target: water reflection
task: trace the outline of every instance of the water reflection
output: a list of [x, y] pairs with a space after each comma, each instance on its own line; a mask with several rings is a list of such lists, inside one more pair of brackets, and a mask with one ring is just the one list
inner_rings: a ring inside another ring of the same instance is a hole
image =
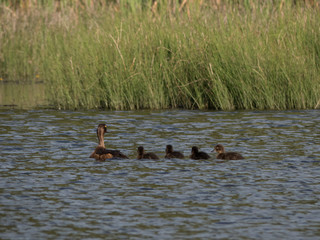
[[[320, 210], [319, 206], [320, 188], [320, 152], [319, 111], [251, 112], [157, 111], [71, 112], [2, 110], [0, 114], [0, 149], [1, 153], [0, 208], [1, 212], [0, 239], [30, 238], [34, 239], [55, 238], [82, 238], [137, 239], [146, 238], [157, 239], [188, 238], [192, 239], [217, 238], [256, 238], [271, 239], [278, 238], [295, 239], [318, 238], [320, 234]], [[163, 158], [166, 144], [170, 144], [189, 157], [192, 145], [198, 145], [203, 151], [210, 152], [216, 143], [223, 143], [228, 150], [241, 152], [247, 159], [239, 161], [195, 160], [187, 159], [135, 160], [137, 147], [141, 144]], [[108, 122], [108, 133], [105, 137], [106, 145], [110, 148], [121, 150], [132, 159], [97, 162], [88, 158], [97, 143], [95, 132], [97, 123]]]
[[43, 106], [47, 106], [48, 102], [47, 104], [45, 93], [45, 84], [41, 81], [28, 82], [10, 81], [0, 81], [0, 108], [8, 108], [29, 109]]

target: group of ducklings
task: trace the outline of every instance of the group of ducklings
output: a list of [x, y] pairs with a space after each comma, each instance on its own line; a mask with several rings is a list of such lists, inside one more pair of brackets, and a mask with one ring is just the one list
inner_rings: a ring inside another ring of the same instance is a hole
[[[90, 158], [94, 158], [97, 160], [103, 161], [107, 159], [114, 158], [129, 158], [118, 150], [110, 150], [105, 148], [104, 141], [104, 135], [107, 131], [107, 128], [106, 124], [99, 124], [97, 130], [97, 135], [99, 142], [99, 144], [94, 151], [90, 156]], [[230, 160], [234, 160], [245, 159], [241, 154], [234, 152], [225, 152], [224, 148], [220, 143], [213, 148], [217, 153], [216, 158], [219, 159]], [[139, 146], [137, 151], [138, 155], [137, 154], [137, 159], [160, 159], [155, 153], [150, 152], [146, 153], [143, 146]], [[191, 152], [190, 158], [197, 160], [204, 159], [208, 159], [211, 157], [207, 153], [200, 151], [197, 146], [193, 146]], [[166, 154], [164, 158], [176, 158], [183, 159], [184, 155], [180, 152], [174, 151], [172, 145], [166, 145]]]

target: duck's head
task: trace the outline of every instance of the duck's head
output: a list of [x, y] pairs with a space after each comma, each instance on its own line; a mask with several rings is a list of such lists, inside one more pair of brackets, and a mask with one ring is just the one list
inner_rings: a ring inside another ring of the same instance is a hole
[[172, 153], [173, 152], [173, 148], [172, 145], [167, 145], [166, 148], [166, 153]]
[[107, 125], [105, 124], [99, 124], [97, 130], [97, 134], [101, 133], [99, 134], [105, 134], [107, 131]]
[[192, 149], [191, 153], [193, 154], [197, 154], [199, 151], [199, 150], [197, 146], [193, 146]]
[[139, 155], [140, 155], [144, 154], [144, 150], [143, 146], [139, 146], [137, 151]]
[[214, 151], [215, 151], [220, 154], [220, 153], [224, 153], [225, 149], [224, 151], [224, 147], [220, 144], [219, 144], [214, 147]]

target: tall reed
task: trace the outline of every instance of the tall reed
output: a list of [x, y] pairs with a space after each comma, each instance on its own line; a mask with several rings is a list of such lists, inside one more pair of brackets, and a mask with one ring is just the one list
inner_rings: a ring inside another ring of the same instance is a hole
[[26, 10], [20, 9], [16, 10], [2, 3], [0, 13], [1, 28], [0, 37], [0, 77], [13, 80], [34, 78], [37, 74], [46, 83], [47, 97], [54, 108], [65, 109], [133, 109], [189, 108], [230, 110], [235, 109], [303, 109], [320, 107], [320, 26], [320, 9], [286, 3], [275, 5], [265, 1], [247, 1], [241, 6], [230, 1], [224, 1], [218, 5], [216, 1], [209, 1], [205, 4], [192, 0], [185, 10], [179, 8], [178, 1], [159, 1], [156, 12], [148, 5], [133, 1], [118, 5], [114, 2], [102, 1], [96, 5], [89, 1], [75, 1], [73, 5], [61, 0], [61, 7], [54, 4], [34, 4]]

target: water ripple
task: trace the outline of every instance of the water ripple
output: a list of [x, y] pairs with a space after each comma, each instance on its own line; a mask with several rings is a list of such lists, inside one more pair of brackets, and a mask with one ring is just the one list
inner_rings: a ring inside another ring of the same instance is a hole
[[[112, 112], [28, 111], [2, 110], [0, 114], [0, 162], [0, 208], [1, 212], [0, 239], [92, 238], [99, 239], [205, 239], [209, 238], [244, 239], [318, 239], [320, 235], [320, 183], [320, 133], [319, 129], [320, 111], [217, 112], [209, 111], [116, 111]], [[190, 155], [191, 147], [196, 145], [213, 155], [213, 159], [196, 161], [188, 159], [135, 160], [138, 145], [144, 145], [146, 149], [163, 158], [166, 144], [171, 144], [186, 156]], [[95, 134], [97, 123], [107, 122], [108, 132], [105, 137], [107, 148], [121, 149], [131, 159], [96, 162], [88, 157], [98, 143]], [[228, 161], [214, 160], [214, 154], [210, 152], [216, 143], [223, 143], [229, 150], [242, 152], [246, 159], [239, 161]]]

